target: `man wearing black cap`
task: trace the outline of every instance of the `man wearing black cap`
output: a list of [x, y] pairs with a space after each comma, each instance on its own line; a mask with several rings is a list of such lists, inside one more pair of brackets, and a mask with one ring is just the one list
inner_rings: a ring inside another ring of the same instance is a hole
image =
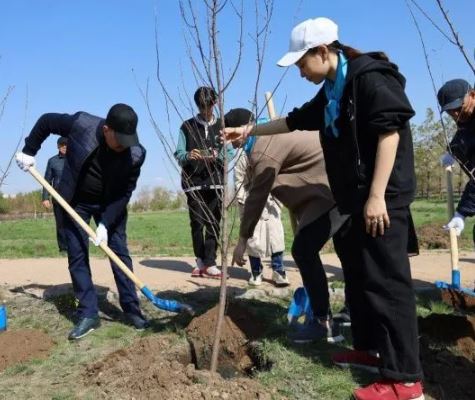
[[[72, 115], [68, 114], [49, 113], [41, 116], [26, 139], [24, 148], [15, 158], [20, 168], [26, 171], [35, 163], [34, 157], [47, 137], [52, 133], [68, 138], [68, 149], [61, 179], [58, 188], [60, 194], [88, 224], [93, 217], [97, 226], [95, 246], [104, 240], [108, 245], [132, 271], [132, 264], [126, 241], [127, 205], [135, 188], [146, 153], [144, 148], [139, 142], [136, 129], [138, 121], [137, 115], [131, 107], [125, 104], [116, 104], [109, 110], [106, 120], [82, 111]], [[79, 339], [100, 326], [97, 298], [91, 276], [88, 247], [88, 235], [68, 216], [65, 220], [65, 232], [67, 240], [69, 268], [75, 295], [79, 302], [76, 313], [79, 320], [69, 335], [70, 340]], [[143, 317], [134, 285], [116, 265], [110, 262], [119, 293], [120, 304], [125, 314], [126, 320], [138, 329], [145, 329], [149, 322]]]
[[[57, 140], [58, 154], [50, 158], [47, 163], [47, 166], [44, 178], [54, 189], [58, 189], [60, 180], [64, 166], [65, 157], [67, 149], [67, 138], [61, 137]], [[54, 216], [55, 216], [57, 239], [58, 247], [60, 252], [67, 251], [67, 243], [64, 232], [62, 208], [55, 201], [51, 202], [48, 191], [44, 187], [42, 194], [42, 205], [48, 210], [53, 207]]]
[[[462, 169], [469, 177], [469, 181], [466, 186], [457, 207], [455, 214], [446, 226], [447, 229], [454, 228], [457, 234], [460, 235], [464, 228], [464, 221], [466, 217], [475, 215], [475, 118], [475, 114], [473, 108], [475, 97], [475, 93], [468, 82], [462, 79], [455, 79], [447, 82], [441, 87], [438, 93], [438, 101], [443, 112], [447, 112], [453, 119], [457, 125], [457, 131], [449, 146], [449, 152], [442, 157], [442, 162], [444, 166], [451, 165], [456, 160]], [[475, 230], [474, 232], [474, 242], [475, 240]]]

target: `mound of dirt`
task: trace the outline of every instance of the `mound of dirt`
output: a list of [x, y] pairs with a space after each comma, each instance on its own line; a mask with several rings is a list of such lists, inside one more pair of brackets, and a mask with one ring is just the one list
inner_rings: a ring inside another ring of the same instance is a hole
[[[253, 340], [257, 339], [264, 331], [264, 327], [260, 326], [259, 322], [249, 311], [249, 310], [238, 303], [230, 303], [227, 308], [223, 323], [221, 335], [220, 350], [218, 361], [218, 371], [223, 377], [228, 378], [247, 374], [255, 368], [255, 361], [260, 357], [255, 357], [258, 346]], [[215, 306], [204, 314], [193, 319], [186, 329], [187, 338], [190, 343], [194, 361], [198, 369], [210, 369], [212, 349], [215, 335], [215, 328], [218, 312], [218, 306]]]
[[443, 230], [441, 224], [437, 223], [432, 223], [430, 224], [426, 224], [422, 226], [417, 229], [417, 236], [420, 249], [426, 249], [430, 250], [435, 249], [450, 249], [450, 238], [447, 232]]
[[451, 289], [443, 289], [441, 292], [442, 301], [447, 304], [457, 309], [471, 312], [475, 312], [475, 297], [467, 294], [463, 292]]
[[95, 385], [99, 387], [103, 398], [129, 399], [179, 399], [184, 400], [207, 399], [250, 399], [271, 399], [271, 395], [258, 383], [246, 378], [225, 380], [219, 375], [197, 370], [191, 362], [191, 356], [188, 347], [176, 342], [176, 337], [160, 335], [141, 339], [131, 346], [112, 353], [100, 361], [87, 367], [84, 375], [85, 383], [89, 385]]
[[47, 358], [50, 350], [55, 343], [48, 335], [41, 331], [37, 330], [7, 330], [7, 331], [0, 333], [0, 371], [2, 371], [8, 367], [13, 365], [33, 359], [43, 359]]
[[475, 317], [437, 314], [432, 314], [426, 318], [419, 318], [419, 329], [422, 335], [420, 342], [421, 356], [425, 378], [425, 385], [427, 393], [438, 399], [465, 400], [473, 400], [475, 396], [475, 389], [474, 385], [475, 379]]
[[436, 342], [456, 347], [460, 354], [472, 362], [475, 362], [475, 317], [469, 316], [460, 316], [448, 314], [432, 314], [427, 317], [419, 319], [419, 329], [421, 333]]

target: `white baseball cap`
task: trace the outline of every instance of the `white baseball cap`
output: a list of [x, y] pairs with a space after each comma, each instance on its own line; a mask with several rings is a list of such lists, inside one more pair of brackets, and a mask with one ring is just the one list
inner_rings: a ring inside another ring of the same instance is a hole
[[326, 45], [330, 44], [338, 39], [338, 27], [332, 20], [322, 17], [310, 19], [302, 22], [293, 28], [290, 39], [289, 50], [277, 63], [279, 66], [286, 67], [294, 64], [310, 49], [322, 45]]

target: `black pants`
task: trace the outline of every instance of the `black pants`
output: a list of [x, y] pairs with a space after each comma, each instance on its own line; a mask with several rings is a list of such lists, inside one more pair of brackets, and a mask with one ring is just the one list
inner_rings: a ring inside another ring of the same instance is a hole
[[[69, 217], [65, 217], [65, 231], [68, 242], [68, 262], [75, 295], [79, 302], [76, 314], [77, 318], [92, 317], [98, 315], [98, 306], [97, 297], [92, 280], [89, 259], [89, 237], [80, 226]], [[120, 305], [124, 312], [141, 315], [138, 298], [134, 284], [111, 260], [111, 266], [119, 294]], [[108, 227], [108, 245], [132, 272], [132, 262], [128, 251], [126, 234], [127, 214], [125, 211], [122, 219], [113, 227]], [[93, 217], [97, 224], [101, 210], [101, 205], [80, 203], [72, 207], [88, 224]]]
[[222, 190], [209, 189], [205, 190], [197, 190], [186, 193], [190, 219], [190, 223], [192, 240], [194, 253], [197, 258], [200, 258], [205, 266], [212, 266], [216, 264], [216, 252], [219, 238], [222, 207]]
[[391, 224], [383, 236], [372, 237], [366, 233], [363, 214], [353, 214], [333, 239], [342, 262], [345, 278], [345, 291], [352, 321], [351, 325], [354, 348], [358, 350], [377, 350], [380, 354], [382, 364], [381, 373], [383, 377], [400, 381], [417, 381], [423, 378], [420, 364], [415, 299], [408, 257], [408, 234], [412, 221], [408, 207], [388, 210]]
[[54, 218], [55, 216], [56, 232], [57, 242], [59, 251], [67, 251], [67, 241], [66, 236], [64, 230], [64, 221], [65, 215], [64, 211], [60, 205], [53, 200], [52, 202], [53, 206]]
[[292, 255], [300, 271], [303, 283], [307, 291], [314, 315], [317, 319], [326, 319], [331, 316], [327, 277], [320, 258], [319, 253], [322, 248], [325, 244], [341, 227], [348, 218], [348, 215], [341, 215], [338, 211], [336, 206], [316, 220], [299, 230], [296, 235], [292, 247]]

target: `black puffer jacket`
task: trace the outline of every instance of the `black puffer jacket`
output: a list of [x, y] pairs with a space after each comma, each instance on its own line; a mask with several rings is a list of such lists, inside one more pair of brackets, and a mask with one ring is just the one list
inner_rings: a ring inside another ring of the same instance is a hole
[[415, 179], [412, 137], [408, 120], [415, 114], [404, 92], [405, 79], [398, 71], [397, 66], [383, 59], [379, 53], [367, 53], [349, 61], [345, 87], [340, 106], [340, 115], [336, 122], [340, 135], [336, 138], [325, 133], [324, 108], [327, 101], [323, 87], [312, 100], [289, 113], [287, 117], [287, 124], [291, 130], [319, 130], [330, 186], [340, 211], [346, 213], [361, 212], [368, 197], [374, 171], [375, 159], [379, 135], [397, 131], [400, 137], [394, 166], [385, 193], [387, 209], [407, 206], [412, 202], [415, 191]]

